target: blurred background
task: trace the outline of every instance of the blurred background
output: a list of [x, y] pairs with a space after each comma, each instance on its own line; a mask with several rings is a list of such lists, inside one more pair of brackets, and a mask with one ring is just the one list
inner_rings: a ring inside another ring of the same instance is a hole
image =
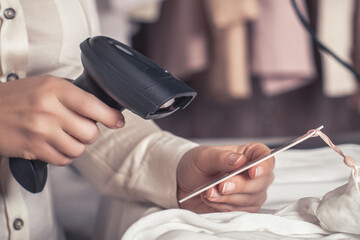
[[[102, 33], [128, 44], [154, 61], [177, 77], [185, 81], [197, 91], [198, 95], [188, 108], [156, 122], [163, 128], [183, 137], [192, 138], [244, 138], [286, 136], [296, 136], [321, 125], [325, 126], [324, 131], [331, 136], [353, 134], [360, 130], [360, 104], [358, 96], [358, 82], [352, 74], [326, 54], [320, 53], [296, 15], [290, 0], [117, 0], [98, 0]], [[360, 71], [360, 19], [359, 14], [360, 6], [357, 0], [300, 0], [295, 1], [320, 40], [343, 59]]]

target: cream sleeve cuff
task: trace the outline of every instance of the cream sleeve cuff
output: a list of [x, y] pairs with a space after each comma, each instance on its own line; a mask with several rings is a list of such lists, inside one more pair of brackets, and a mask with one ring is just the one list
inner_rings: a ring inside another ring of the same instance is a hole
[[178, 207], [176, 194], [177, 186], [176, 174], [178, 162], [185, 153], [198, 145], [190, 141], [161, 130], [151, 121], [145, 121], [130, 113], [126, 113], [124, 118], [127, 119], [126, 128], [117, 130], [110, 130], [100, 126], [101, 134], [98, 140], [93, 144], [88, 147], [84, 154], [75, 160], [73, 164], [89, 182], [90, 182], [104, 195], [126, 199], [133, 201], [150, 202], [165, 208], [173, 208]]
[[[141, 150], [143, 144], [146, 145], [151, 146], [142, 157], [143, 157], [143, 161], [139, 168], [131, 178], [129, 184], [129, 190], [140, 197], [141, 195], [147, 200], [165, 208], [178, 208], [177, 197], [177, 167], [178, 163], [184, 154], [191, 149], [197, 146], [197, 144], [188, 141], [165, 132], [160, 132], [151, 136], [138, 146]], [[140, 150], [137, 152], [135, 148], [134, 155], [140, 155], [142, 151]], [[148, 144], [147, 141], [153, 142]], [[137, 156], [133, 156], [134, 160]]]

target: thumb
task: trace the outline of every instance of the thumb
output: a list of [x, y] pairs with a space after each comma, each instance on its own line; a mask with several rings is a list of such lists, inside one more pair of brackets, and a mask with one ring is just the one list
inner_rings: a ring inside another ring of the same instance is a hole
[[198, 166], [206, 175], [211, 176], [218, 174], [220, 172], [230, 172], [246, 163], [246, 156], [242, 154], [232, 151], [219, 148], [209, 147], [201, 150], [199, 154], [198, 161]]

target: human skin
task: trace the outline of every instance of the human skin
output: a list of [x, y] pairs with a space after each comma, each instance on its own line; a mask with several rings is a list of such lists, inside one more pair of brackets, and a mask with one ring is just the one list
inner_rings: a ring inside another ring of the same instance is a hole
[[[266, 190], [272, 182], [274, 178], [273, 170], [275, 162], [273, 157], [262, 163], [249, 169], [249, 170], [241, 174], [232, 177], [216, 186], [211, 188], [199, 195], [180, 204], [180, 208], [187, 209], [199, 213], [217, 212], [238, 211], [257, 212], [267, 198]], [[177, 192], [178, 200], [184, 197], [197, 187], [209, 182], [225, 173], [230, 172], [250, 161], [262, 158], [270, 154], [270, 149], [264, 145], [259, 143], [250, 143], [242, 146], [200, 146], [190, 150], [183, 156], [179, 163], [177, 170]]]
[[99, 130], [96, 124], [97, 121], [110, 128], [116, 129], [124, 126], [124, 118], [120, 111], [109, 107], [94, 96], [84, 91], [68, 81], [64, 79], [51, 76], [36, 76], [0, 84], [0, 155], [10, 157], [19, 157], [27, 159], [40, 159], [54, 165], [67, 165], [71, 163], [72, 159], [81, 155], [85, 149], [85, 145], [93, 143], [99, 135]]
[[[94, 96], [86, 92], [64, 79], [51, 76], [37, 76], [0, 84], [0, 155], [10, 157], [19, 157], [27, 159], [39, 159], [54, 165], [69, 165], [73, 159], [81, 155], [85, 149], [86, 144], [92, 144], [100, 134], [96, 121], [112, 129], [124, 127], [124, 118], [120, 111], [109, 107]], [[181, 204], [180, 207], [201, 213], [206, 212], [243, 210], [253, 212], [257, 211], [266, 199], [266, 190], [273, 179], [274, 158], [250, 169], [244, 174], [237, 175], [200, 195]], [[177, 191], [179, 199], [186, 195], [196, 187], [210, 181], [220, 174], [234, 170], [251, 160], [266, 156], [270, 151], [265, 145], [254, 143], [241, 146], [221, 146], [217, 147], [201, 146], [192, 149], [185, 154], [179, 163], [177, 171], [178, 186]]]

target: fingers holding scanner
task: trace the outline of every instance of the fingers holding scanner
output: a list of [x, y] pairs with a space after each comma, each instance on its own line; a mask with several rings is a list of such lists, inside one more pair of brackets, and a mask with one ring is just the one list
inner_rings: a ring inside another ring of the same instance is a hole
[[[125, 123], [123, 115], [120, 111], [110, 107], [94, 96], [79, 88], [72, 84], [68, 83], [69, 84], [64, 84], [63, 88], [56, 92], [57, 97], [64, 107], [65, 112], [67, 113], [65, 118], [63, 118], [62, 125], [63, 130], [72, 138], [84, 144], [91, 144], [96, 140], [100, 133], [98, 128], [96, 122], [100, 123], [111, 129], [115, 129], [123, 127]], [[83, 151], [66, 155], [73, 158], [79, 156]]]
[[2, 84], [0, 90], [0, 102], [5, 103], [0, 105], [0, 135], [9, 137], [5, 139], [0, 139], [0, 154], [4, 156], [15, 157], [19, 157], [27, 159], [39, 159], [55, 165], [65, 165], [70, 163], [72, 158], [79, 156], [85, 150], [85, 144], [93, 143], [99, 134], [99, 130], [96, 124], [97, 121], [110, 128], [118, 128], [124, 126], [124, 118], [121, 112], [108, 106], [92, 95], [63, 79], [51, 76], [38, 76], [29, 78], [20, 79], [16, 81]]
[[79, 88], [72, 85], [72, 87], [68, 89], [70, 92], [60, 91], [57, 94], [59, 99], [66, 107], [79, 114], [83, 116], [101, 123], [107, 127], [115, 129], [123, 127], [125, 123], [124, 118], [121, 112], [115, 109], [110, 107], [94, 96]]

